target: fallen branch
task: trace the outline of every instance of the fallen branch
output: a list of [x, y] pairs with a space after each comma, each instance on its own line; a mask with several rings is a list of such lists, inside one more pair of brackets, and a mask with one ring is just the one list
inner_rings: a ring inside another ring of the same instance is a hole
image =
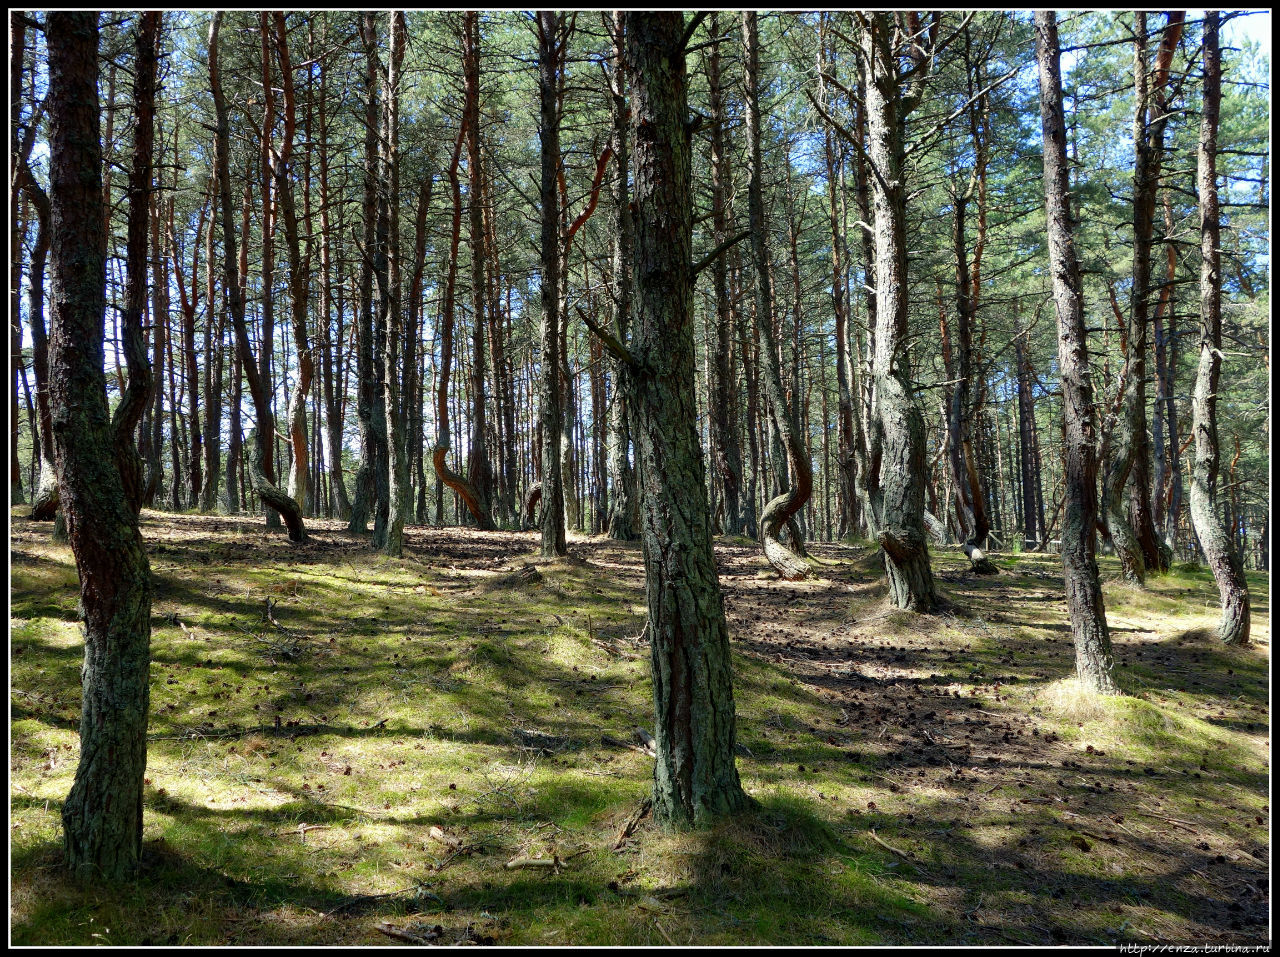
[[656, 757], [656, 740], [649, 732], [642, 728], [636, 727], [634, 730], [635, 736], [640, 740], [644, 747], [645, 753]]
[[1193, 834], [1198, 835], [1199, 831], [1190, 824], [1155, 813], [1140, 811], [1136, 811], [1137, 815], [1156, 819], [1181, 828]]
[[557, 870], [563, 863], [558, 856], [554, 855], [550, 858], [532, 858], [525, 856], [518, 856], [506, 862], [504, 867], [508, 869], [534, 868], [547, 867]]
[[426, 936], [415, 935], [384, 922], [375, 925], [376, 929], [388, 936], [415, 944], [426, 944], [441, 938], [443, 931], [439, 924], [430, 930]]
[[652, 808], [652, 799], [646, 798], [641, 803], [639, 807], [627, 822], [619, 833], [612, 850], [619, 850], [625, 842], [631, 837], [640, 821], [649, 814]]
[[879, 845], [889, 851], [909, 861], [914, 862], [914, 857], [908, 853], [892, 846], [887, 843], [877, 835], [874, 829], [870, 829], [869, 833], [872, 840]]

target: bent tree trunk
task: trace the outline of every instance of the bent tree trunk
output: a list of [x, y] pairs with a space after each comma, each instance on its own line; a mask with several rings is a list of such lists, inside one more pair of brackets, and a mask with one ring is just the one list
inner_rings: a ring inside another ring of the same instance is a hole
[[871, 14], [863, 36], [863, 54], [867, 69], [866, 108], [869, 144], [868, 159], [876, 174], [869, 177], [874, 211], [874, 227], [876, 312], [872, 366], [875, 394], [875, 414], [882, 443], [880, 469], [881, 493], [876, 536], [884, 551], [891, 599], [893, 606], [921, 612], [931, 612], [939, 603], [932, 574], [923, 519], [927, 462], [923, 416], [913, 396], [907, 341], [907, 264], [905, 234], [905, 189], [903, 178], [902, 110], [909, 108], [901, 94], [890, 19], [885, 13]]
[[102, 200], [97, 13], [55, 11], [47, 19], [49, 86], [47, 106], [50, 126], [51, 286], [50, 396], [56, 461], [71, 543], [80, 580], [85, 642], [82, 688], [80, 756], [75, 779], [62, 811], [65, 865], [83, 879], [118, 881], [134, 877], [141, 852], [143, 783], [146, 761], [146, 730], [149, 702], [150, 570], [135, 511], [129, 503], [114, 451], [116, 437], [109, 421], [103, 370], [107, 228]]
[[[762, 154], [758, 91], [759, 85], [757, 21], [755, 11], [743, 11], [742, 27], [745, 57], [746, 124], [749, 164], [749, 223], [756, 276], [756, 298], [755, 321], [762, 375], [776, 430], [785, 450], [791, 485], [765, 504], [760, 521], [760, 537], [766, 558], [784, 580], [798, 580], [808, 577], [811, 569], [801, 553], [802, 546], [793, 519], [808, 500], [812, 490], [812, 465], [792, 409], [788, 408], [781, 381], [777, 355], [772, 336], [766, 331], [772, 320], [774, 300], [769, 266], [762, 182]], [[783, 525], [789, 525], [794, 549], [780, 542], [779, 535]]]
[[210, 28], [208, 50], [210, 86], [216, 112], [215, 163], [218, 169], [223, 239], [224, 284], [227, 291], [241, 369], [248, 382], [258, 425], [250, 454], [254, 483], [269, 515], [273, 508], [283, 516], [291, 540], [297, 542], [306, 540], [302, 517], [296, 501], [277, 488], [269, 471], [270, 443], [275, 431], [275, 419], [264, 379], [260, 372], [248, 335], [244, 298], [236, 266], [237, 245], [234, 227], [229, 167], [230, 148], [229, 125], [226, 103], [222, 90], [218, 51], [218, 40], [222, 16], [220, 11], [214, 13]]
[[461, 221], [461, 198], [458, 171], [461, 150], [468, 124], [468, 118], [465, 114], [457, 137], [449, 170], [449, 176], [454, 205], [449, 260], [442, 306], [441, 329], [441, 352], [437, 396], [437, 414], [438, 432], [432, 458], [434, 468], [439, 479], [460, 497], [481, 530], [493, 530], [494, 526], [487, 510], [469, 481], [447, 465], [447, 454], [450, 448], [448, 390], [452, 366], [457, 259]]
[[1190, 500], [1193, 525], [1220, 590], [1223, 613], [1217, 636], [1228, 645], [1248, 645], [1251, 613], [1250, 600], [1240, 558], [1220, 520], [1216, 500], [1219, 459], [1216, 401], [1221, 367], [1221, 281], [1219, 243], [1219, 208], [1216, 179], [1217, 132], [1220, 104], [1220, 59], [1217, 11], [1207, 11], [1205, 26], [1204, 102], [1198, 156], [1198, 180], [1201, 221], [1201, 335], [1199, 360], [1192, 404], [1195, 447]]
[[636, 367], [628, 369], [637, 427], [643, 538], [654, 687], [656, 759], [653, 796], [655, 818], [671, 827], [700, 826], [721, 815], [742, 811], [752, 803], [740, 785], [734, 757], [736, 726], [727, 629], [715, 567], [704, 469], [696, 423], [692, 297], [691, 149], [687, 131], [687, 83], [683, 48], [684, 16], [678, 13], [627, 14], [626, 58], [634, 81], [632, 124], [635, 178]]
[[1072, 237], [1057, 25], [1055, 11], [1035, 12], [1035, 43], [1039, 74], [1048, 246], [1058, 328], [1059, 360], [1065, 423], [1065, 515], [1062, 536], [1064, 579], [1076, 653], [1077, 672], [1083, 686], [1099, 694], [1119, 694], [1112, 675], [1113, 659], [1095, 555], [1097, 508], [1096, 426], [1083, 307], [1081, 277]]

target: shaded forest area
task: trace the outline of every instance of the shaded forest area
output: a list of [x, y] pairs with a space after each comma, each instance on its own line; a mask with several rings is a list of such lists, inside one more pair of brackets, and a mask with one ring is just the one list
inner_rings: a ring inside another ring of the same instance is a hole
[[1266, 933], [1269, 893], [1269, 58], [1239, 32], [1241, 12], [438, 12], [11, 12], [11, 824], [15, 943], [1087, 943], [1256, 940]]

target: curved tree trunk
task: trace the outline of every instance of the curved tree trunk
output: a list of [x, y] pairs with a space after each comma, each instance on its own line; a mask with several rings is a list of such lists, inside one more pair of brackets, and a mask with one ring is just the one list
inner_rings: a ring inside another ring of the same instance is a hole
[[1193, 525], [1221, 593], [1222, 616], [1217, 635], [1225, 644], [1248, 645], [1251, 613], [1250, 600], [1239, 555], [1219, 518], [1216, 506], [1219, 453], [1216, 407], [1221, 367], [1221, 294], [1219, 205], [1216, 176], [1217, 138], [1221, 91], [1218, 11], [1206, 12], [1204, 90], [1197, 173], [1201, 221], [1201, 342], [1192, 405], [1195, 448], [1190, 499]]
[[[146, 758], [146, 728], [149, 704], [150, 570], [134, 507], [115, 452], [127, 440], [132, 451], [132, 428], [120, 436], [109, 422], [103, 369], [107, 226], [102, 202], [97, 13], [54, 11], [47, 18], [49, 89], [52, 267], [50, 382], [55, 451], [71, 544], [80, 578], [85, 641], [82, 687], [80, 756], [75, 779], [62, 811], [65, 864], [78, 876], [91, 881], [132, 879], [136, 874], [142, 843], [142, 797]], [[154, 38], [160, 14], [144, 14], [139, 23], [138, 103], [154, 79]], [[149, 122], [139, 125], [138, 140], [146, 139], [149, 169]], [[136, 427], [133, 415], [116, 421]]]
[[250, 456], [254, 483], [269, 515], [275, 510], [284, 516], [290, 539], [298, 542], [306, 538], [301, 515], [295, 501], [275, 487], [269, 468], [271, 450], [270, 443], [275, 431], [275, 420], [265, 382], [256, 363], [246, 324], [244, 300], [236, 268], [237, 244], [233, 225], [229, 165], [229, 125], [225, 99], [222, 91], [217, 42], [223, 13], [215, 12], [211, 22], [208, 47], [209, 53], [210, 84], [217, 120], [215, 141], [216, 163], [219, 172], [224, 256], [224, 283], [227, 290], [242, 373], [248, 382], [258, 424]]
[[751, 806], [741, 786], [734, 759], [736, 732], [728, 636], [714, 560], [703, 463], [696, 425], [692, 293], [692, 215], [689, 200], [691, 152], [687, 129], [687, 83], [683, 50], [684, 14], [678, 13], [627, 14], [626, 52], [634, 82], [636, 326], [634, 345], [641, 365], [628, 373], [634, 390], [642, 494], [643, 536], [653, 674], [656, 752], [653, 797], [655, 819], [674, 827], [698, 826]]
[[[765, 391], [770, 404], [774, 426], [785, 449], [791, 486], [765, 504], [760, 520], [760, 537], [766, 558], [783, 579], [796, 580], [809, 577], [809, 565], [796, 548], [789, 548], [779, 540], [780, 530], [792, 520], [808, 500], [812, 490], [812, 465], [792, 408], [788, 408], [781, 381], [777, 355], [771, 336], [767, 333], [774, 307], [772, 280], [769, 272], [767, 227], [763, 204], [761, 135], [759, 101], [758, 36], [755, 11], [743, 11], [742, 27], [745, 58], [746, 124], [749, 164], [749, 222], [756, 275], [756, 327]], [[798, 546], [800, 542], [793, 527], [792, 542]]]
[[933, 580], [923, 522], [927, 456], [922, 413], [914, 397], [907, 345], [907, 280], [902, 125], [909, 108], [901, 92], [890, 17], [885, 13], [871, 14], [863, 36], [863, 57], [867, 65], [866, 108], [869, 146], [867, 155], [874, 174], [869, 177], [874, 216], [876, 314], [872, 368], [875, 392], [874, 417], [881, 442], [880, 482], [881, 489], [876, 536], [885, 552], [891, 602], [896, 607], [923, 612], [931, 611], [940, 603]]
[[1062, 535], [1064, 576], [1079, 678], [1085, 687], [1098, 694], [1119, 694], [1112, 675], [1113, 659], [1095, 555], [1097, 508], [1097, 450], [1093, 392], [1089, 374], [1087, 337], [1084, 323], [1081, 276], [1072, 234], [1057, 24], [1055, 11], [1035, 12], [1035, 40], [1039, 79], [1048, 244], [1058, 329], [1059, 361], [1064, 409], [1066, 457], [1066, 510]]
[[448, 173], [454, 204], [449, 257], [441, 313], [441, 354], [438, 374], [437, 397], [437, 436], [432, 458], [434, 468], [440, 480], [460, 497], [481, 530], [493, 530], [494, 526], [487, 510], [469, 481], [448, 467], [446, 459], [450, 447], [448, 389], [452, 366], [457, 262], [462, 206], [458, 170], [462, 146], [468, 125], [465, 114], [455, 145]]

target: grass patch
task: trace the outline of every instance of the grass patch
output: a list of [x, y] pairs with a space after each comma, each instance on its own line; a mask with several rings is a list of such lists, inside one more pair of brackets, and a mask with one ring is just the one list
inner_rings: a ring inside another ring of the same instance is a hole
[[[534, 534], [409, 528], [404, 559], [386, 560], [335, 522], [312, 522], [313, 542], [292, 547], [248, 517], [143, 514], [155, 586], [144, 873], [130, 887], [80, 887], [61, 875], [59, 813], [78, 759], [80, 638], [71, 552], [13, 511], [11, 593], [11, 924], [14, 943], [52, 945], [368, 945], [387, 942], [374, 925], [443, 927], [441, 943], [654, 945], [1110, 943], [1151, 938], [1250, 940], [1265, 931], [1269, 748], [1266, 580], [1253, 575], [1256, 647], [1226, 650], [1212, 641], [1216, 589], [1204, 569], [1177, 569], [1142, 592], [1106, 585], [1122, 698], [1092, 701], [1076, 688], [1058, 558], [1025, 553], [1000, 577], [973, 576], [959, 552], [935, 555], [934, 570], [955, 608], [930, 617], [887, 610], [879, 552], [859, 544], [813, 545], [825, 577], [805, 584], [778, 582], [748, 539], [716, 542], [734, 655], [740, 775], [757, 808], [705, 831], [669, 835], [645, 823], [615, 852], [618, 833], [652, 785], [652, 760], [628, 745], [653, 719], [639, 546], [574, 536], [569, 560], [538, 559]], [[562, 859], [560, 870], [505, 868], [520, 855]]]

